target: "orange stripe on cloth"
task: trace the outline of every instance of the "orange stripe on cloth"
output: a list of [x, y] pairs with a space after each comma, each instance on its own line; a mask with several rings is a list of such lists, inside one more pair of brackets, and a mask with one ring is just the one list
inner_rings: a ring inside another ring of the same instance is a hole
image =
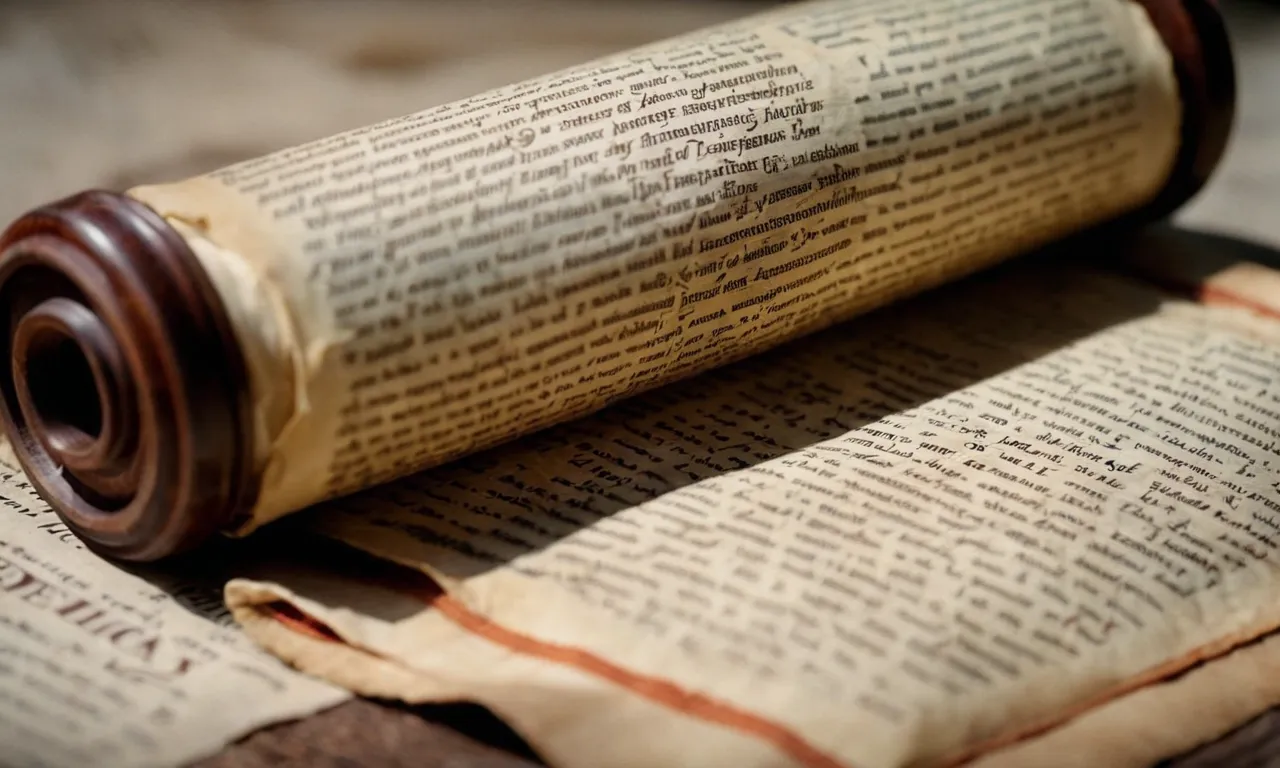
[[[808, 768], [850, 768], [821, 751], [784, 726], [704, 695], [687, 691], [669, 681], [632, 672], [582, 649], [544, 642], [515, 632], [473, 612], [447, 595], [433, 594], [426, 602], [465, 631], [522, 654], [565, 665], [606, 680], [648, 700], [708, 722], [720, 725], [767, 742]], [[344, 642], [331, 629], [286, 602], [278, 601], [261, 606], [260, 610], [295, 632], [324, 642]]]
[[1280, 319], [1280, 311], [1273, 306], [1256, 301], [1239, 295], [1233, 292], [1210, 285], [1200, 286], [1197, 296], [1199, 301], [1208, 305], [1222, 305], [1242, 308], [1272, 319]]
[[640, 674], [626, 669], [582, 649], [544, 642], [513, 631], [475, 613], [446, 594], [431, 600], [431, 605], [463, 629], [517, 652], [568, 666], [609, 681], [639, 696], [678, 711], [766, 741], [809, 768], [848, 768], [845, 764], [824, 753], [787, 728], [762, 717], [701, 694], [687, 691], [669, 681]]

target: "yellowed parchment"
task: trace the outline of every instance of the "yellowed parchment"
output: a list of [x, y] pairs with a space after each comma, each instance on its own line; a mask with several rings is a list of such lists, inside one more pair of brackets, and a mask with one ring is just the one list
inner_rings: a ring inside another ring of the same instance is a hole
[[1039, 737], [1021, 741], [972, 762], [974, 768], [1015, 768], [1038, 765], [1087, 768], [1104, 765], [1114, 768], [1144, 768], [1185, 753], [1233, 731], [1280, 702], [1280, 636], [1273, 634], [1196, 668], [1178, 678], [1141, 689], [1086, 712], [1061, 727]]
[[1169, 172], [1179, 133], [1179, 106], [1170, 58], [1138, 5], [1112, 0], [1028, 0], [975, 4], [938, 0], [845, 0], [799, 4], [243, 163], [205, 177], [131, 191], [179, 227], [218, 285], [250, 366], [262, 487], [250, 528], [289, 511], [460, 457], [763, 349], [979, 268], [1137, 206], [1157, 192]]
[[295, 672], [253, 644], [232, 622], [220, 596], [223, 581], [196, 568], [129, 573], [89, 552], [35, 493], [9, 454], [7, 444], [0, 443], [0, 660], [0, 763], [16, 766], [174, 766], [206, 757], [256, 728], [313, 713], [349, 698], [349, 692]]
[[[297, 664], [359, 690], [379, 689], [412, 698], [465, 689], [503, 714], [557, 765], [666, 765], [680, 748], [680, 765], [721, 765], [721, 747], [740, 765], [895, 766], [944, 764], [1011, 743], [1242, 644], [1280, 625], [1275, 449], [1280, 432], [1280, 325], [1244, 310], [1179, 302], [1148, 286], [1072, 264], [1072, 254], [1059, 254], [1066, 264], [1029, 264], [969, 281], [485, 454], [329, 504], [305, 523], [316, 531], [428, 574], [445, 590], [398, 586], [393, 593], [267, 580], [232, 583], [227, 599], [254, 637]], [[658, 743], [651, 762], [609, 745], [615, 730], [658, 735], [669, 721], [699, 720], [712, 748]], [[275, 601], [293, 602], [357, 649], [340, 672], [341, 646], [290, 634], [262, 613]], [[1210, 717], [1158, 749], [1176, 749], [1224, 724]], [[358, 661], [370, 653], [380, 659], [376, 670]]]

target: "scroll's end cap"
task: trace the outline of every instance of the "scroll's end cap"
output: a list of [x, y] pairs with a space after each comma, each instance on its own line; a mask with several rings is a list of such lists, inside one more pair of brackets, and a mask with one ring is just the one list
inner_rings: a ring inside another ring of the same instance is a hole
[[250, 462], [251, 423], [244, 365], [220, 299], [184, 240], [152, 210], [123, 194], [88, 192], [36, 209], [16, 220], [0, 237], [0, 424], [37, 493], [88, 546], [110, 557], [135, 561], [156, 560], [194, 547], [250, 510], [256, 485]]
[[1138, 0], [1172, 56], [1182, 107], [1180, 151], [1166, 185], [1143, 212], [1143, 218], [1151, 220], [1167, 217], [1198, 194], [1219, 166], [1228, 146], [1237, 112], [1237, 81], [1231, 41], [1221, 10], [1215, 0]]

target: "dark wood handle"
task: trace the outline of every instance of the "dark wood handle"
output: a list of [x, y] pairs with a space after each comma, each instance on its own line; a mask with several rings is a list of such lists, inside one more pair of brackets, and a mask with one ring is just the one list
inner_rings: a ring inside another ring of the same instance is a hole
[[1137, 215], [1148, 220], [1164, 218], [1179, 208], [1201, 190], [1219, 164], [1226, 150], [1236, 114], [1237, 85], [1234, 58], [1227, 29], [1216, 0], [1136, 0], [1144, 9], [1172, 56], [1182, 104], [1181, 149], [1170, 177], [1160, 194]]
[[[43, 497], [81, 538], [107, 555], [130, 560], [150, 560], [181, 552], [248, 515], [259, 483], [251, 464], [251, 422], [244, 365], [220, 300], [185, 241], [152, 210], [120, 194], [87, 192], [32, 211], [15, 222], [0, 238], [0, 325], [0, 418], [24, 468]], [[1140, 0], [1174, 57], [1183, 106], [1182, 150], [1167, 185], [1153, 203], [1125, 220], [1163, 218], [1202, 188], [1224, 152], [1236, 110], [1234, 64], [1223, 20], [1211, 0]]]
[[0, 238], [0, 416], [18, 457], [38, 492], [78, 535], [103, 554], [129, 560], [151, 560], [190, 548], [250, 509], [256, 482], [250, 475], [250, 421], [244, 365], [218, 296], [182, 237], [149, 208], [121, 194], [86, 192], [32, 211], [15, 222]]

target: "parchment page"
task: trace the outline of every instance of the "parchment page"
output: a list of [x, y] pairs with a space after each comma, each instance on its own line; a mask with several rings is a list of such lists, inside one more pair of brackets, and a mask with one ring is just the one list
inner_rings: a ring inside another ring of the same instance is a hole
[[[442, 661], [433, 645], [443, 623], [476, 636], [478, 658], [500, 649], [592, 676], [618, 700], [641, 697], [671, 720], [696, 720], [758, 740], [758, 753], [738, 765], [896, 766], [937, 763], [991, 748], [1229, 649], [1280, 625], [1275, 449], [1280, 435], [1280, 325], [1242, 310], [1179, 302], [1147, 286], [1079, 267], [1019, 265], [671, 388], [637, 398], [566, 427], [333, 504], [307, 523], [324, 533], [430, 574], [446, 594], [406, 591], [422, 608], [364, 609], [359, 589], [308, 602], [307, 591], [236, 583], [229, 598], [260, 640], [305, 668], [334, 670], [331, 651], [300, 647], [255, 619], [262, 604], [292, 599], [354, 647], [393, 665], [403, 680], [348, 665], [343, 684], [423, 693], [424, 680], [469, 669], [460, 650]], [[526, 689], [507, 677], [499, 694], [492, 682], [512, 669], [491, 663], [470, 670], [478, 690], [558, 766], [652, 765], [607, 745], [618, 724], [606, 704], [581, 705], [580, 687], [529, 673]], [[681, 765], [718, 765], [715, 752], [694, 751]], [[625, 727], [660, 734], [662, 715]], [[595, 750], [582, 750], [582, 732], [599, 734]], [[567, 736], [553, 723], [574, 722]]]
[[[1240, 765], [1223, 759], [1185, 759], [1188, 752], [1227, 736], [1280, 703], [1280, 635], [1273, 632], [1259, 640], [1196, 667], [1174, 679], [1147, 686], [1102, 705], [1041, 736], [1020, 741], [969, 763], [974, 768], [1019, 768], [1052, 764], [1056, 768], [1146, 768], [1179, 756], [1181, 764]], [[1241, 743], [1232, 734], [1224, 744]]]
[[911, 0], [843, 0], [800, 4], [257, 159], [187, 182], [132, 190], [182, 231], [220, 289], [249, 362], [263, 487], [249, 528], [286, 512], [470, 453], [756, 351], [978, 268], [1140, 205], [1166, 181], [1179, 137], [1179, 107], [1171, 60], [1139, 6], [1115, 0]]
[[154, 572], [147, 581], [91, 554], [35, 494], [8, 455], [0, 462], [0, 639], [0, 762], [7, 766], [175, 766], [206, 756], [257, 727], [309, 714], [344, 701], [349, 693], [291, 670], [253, 644], [232, 622], [221, 598], [222, 581]]

